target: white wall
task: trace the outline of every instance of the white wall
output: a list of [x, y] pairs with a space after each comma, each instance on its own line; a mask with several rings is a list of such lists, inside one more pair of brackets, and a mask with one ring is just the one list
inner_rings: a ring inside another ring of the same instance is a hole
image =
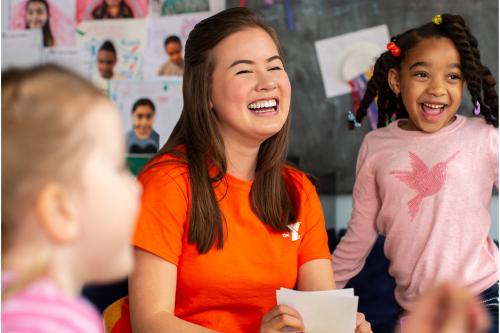
[[[335, 228], [339, 230], [347, 227], [347, 224], [350, 218], [352, 205], [352, 197], [349, 195], [320, 195], [320, 200], [322, 204], [323, 210], [325, 216], [327, 228]], [[499, 240], [499, 199], [498, 194], [492, 197], [491, 207], [492, 223], [490, 234], [494, 240]]]

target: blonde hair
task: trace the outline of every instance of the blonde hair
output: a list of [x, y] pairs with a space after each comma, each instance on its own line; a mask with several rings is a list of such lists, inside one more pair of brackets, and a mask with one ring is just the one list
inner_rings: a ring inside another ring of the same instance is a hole
[[79, 180], [79, 165], [92, 146], [91, 126], [86, 125], [85, 119], [98, 103], [102, 103], [106, 98], [100, 91], [87, 81], [76, 74], [55, 65], [43, 65], [25, 69], [12, 69], [2, 73], [2, 191], [2, 250], [8, 249], [17, 222], [22, 219], [28, 208], [33, 204], [38, 192], [46, 183], [55, 181], [70, 186], [75, 186]]

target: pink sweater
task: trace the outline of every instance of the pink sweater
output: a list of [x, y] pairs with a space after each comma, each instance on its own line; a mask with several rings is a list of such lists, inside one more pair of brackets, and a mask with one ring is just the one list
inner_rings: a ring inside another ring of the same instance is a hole
[[429, 287], [442, 281], [451, 280], [469, 288], [473, 293], [478, 294], [498, 281], [498, 249], [489, 235], [491, 221], [490, 204], [493, 186], [498, 187], [498, 129], [486, 124], [482, 118], [458, 117], [452, 124], [433, 134], [402, 130], [395, 121], [385, 128], [371, 132], [365, 138], [359, 152], [353, 196], [353, 209], [347, 232], [331, 257], [338, 287], [343, 288], [348, 280], [360, 272], [379, 233], [386, 236], [384, 251], [390, 262], [389, 273], [396, 279], [395, 297], [402, 307], [409, 310], [416, 297]]
[[[87, 301], [82, 298], [70, 298], [62, 294], [55, 284], [48, 279], [44, 278], [33, 282], [23, 289], [13, 295], [2, 301], [1, 322], [1, 329], [2, 333], [100, 333], [104, 332], [104, 326], [99, 314], [93, 306]], [[2, 290], [15, 281], [15, 274], [11, 272], [2, 271]]]

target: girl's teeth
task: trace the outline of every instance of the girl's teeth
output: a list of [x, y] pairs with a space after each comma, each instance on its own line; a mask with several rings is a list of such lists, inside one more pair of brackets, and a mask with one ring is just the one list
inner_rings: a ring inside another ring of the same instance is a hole
[[423, 103], [423, 105], [429, 108], [438, 109], [442, 108], [445, 106], [442, 104], [433, 104]]
[[423, 111], [428, 114], [437, 115], [444, 111], [444, 105], [440, 104], [433, 104], [423, 103], [422, 106]]

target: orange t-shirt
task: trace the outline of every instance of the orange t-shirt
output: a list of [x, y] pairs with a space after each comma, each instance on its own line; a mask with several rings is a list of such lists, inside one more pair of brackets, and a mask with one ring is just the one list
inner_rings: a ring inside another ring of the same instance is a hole
[[[216, 197], [221, 199], [219, 205], [227, 224], [227, 231], [223, 249], [218, 251], [215, 246], [207, 253], [200, 255], [195, 244], [188, 244], [188, 213], [190, 201], [190, 190], [187, 166], [176, 164], [162, 164], [142, 173], [139, 178], [144, 187], [141, 211], [133, 240], [134, 245], [177, 265], [177, 284], [175, 306], [175, 315], [184, 320], [221, 332], [258, 332], [263, 315], [276, 305], [276, 290], [281, 287], [294, 288], [297, 280], [298, 268], [303, 264], [314, 259], [331, 259], [321, 205], [314, 187], [303, 173], [292, 169], [290, 171], [300, 193], [300, 209], [297, 221], [290, 232], [276, 232], [260, 221], [251, 209], [250, 200], [251, 181], [244, 181], [227, 174], [224, 179], [215, 189]], [[157, 161], [171, 158], [167, 155], [160, 157]]]

